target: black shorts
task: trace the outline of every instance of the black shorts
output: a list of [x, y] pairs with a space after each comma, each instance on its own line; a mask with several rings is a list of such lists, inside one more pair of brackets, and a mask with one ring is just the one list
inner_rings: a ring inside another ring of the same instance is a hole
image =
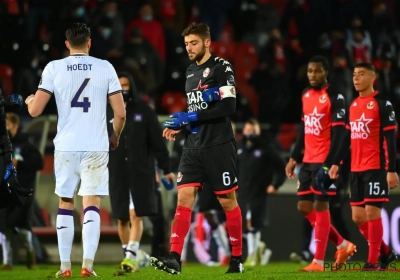
[[350, 206], [362, 206], [369, 203], [380, 202], [388, 202], [388, 198], [389, 192], [387, 181], [387, 170], [367, 170], [369, 171], [357, 172], [351, 172], [350, 179]]
[[177, 188], [190, 187], [198, 187], [203, 188], [204, 183], [207, 187], [211, 187], [215, 194], [223, 194], [235, 191], [238, 187], [236, 157], [237, 151], [235, 142], [234, 140], [218, 145], [202, 149], [185, 149], [183, 150], [179, 166], [179, 172], [177, 178]]
[[328, 201], [330, 196], [336, 195], [337, 188], [335, 180], [328, 179], [324, 184], [327, 195], [322, 194], [316, 187], [316, 180], [317, 174], [322, 165], [322, 164], [307, 163], [303, 163], [303, 165], [300, 170], [298, 178], [298, 184], [297, 193], [299, 200], [318, 201]]
[[130, 217], [129, 209], [130, 197], [130, 191], [127, 176], [114, 180], [114, 178], [110, 178], [109, 187], [109, 197], [111, 206], [112, 218], [117, 219], [124, 221], [129, 221]]
[[255, 229], [260, 230], [264, 227], [266, 223], [267, 203], [267, 194], [261, 195], [257, 198], [254, 198], [248, 201], [242, 201], [238, 196], [238, 202], [242, 212], [242, 216], [243, 220], [242, 223], [244, 232], [248, 230], [247, 225], [247, 220], [251, 220], [251, 227]]

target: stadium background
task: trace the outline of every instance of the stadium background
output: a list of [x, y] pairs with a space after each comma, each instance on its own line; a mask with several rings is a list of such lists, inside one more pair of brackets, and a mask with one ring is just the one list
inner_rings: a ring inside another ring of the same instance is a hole
[[[211, 52], [230, 61], [234, 66], [238, 89], [237, 112], [232, 119], [237, 123], [238, 141], [243, 121], [250, 117], [255, 117], [262, 123], [263, 135], [272, 141], [286, 160], [297, 133], [297, 125], [300, 120], [300, 98], [302, 90], [307, 84], [305, 65], [311, 56], [318, 54], [327, 56], [331, 62], [330, 81], [341, 88], [343, 94], [350, 100], [356, 96], [351, 81], [352, 65], [361, 61], [373, 62], [378, 71], [377, 87], [394, 105], [398, 119], [400, 115], [400, 18], [394, 16], [400, 14], [400, 2], [393, 0], [242, 0], [160, 0], [146, 1], [150, 5], [139, 13], [143, 1], [131, 0], [108, 1], [42, 0], [2, 0], [0, 6], [0, 79], [3, 90], [6, 94], [17, 93], [25, 97], [35, 92], [44, 66], [51, 60], [65, 57], [68, 53], [64, 46], [64, 32], [69, 23], [79, 21], [88, 23], [92, 29], [92, 55], [111, 61], [117, 70], [128, 70], [133, 74], [139, 90], [159, 114], [161, 123], [165, 115], [185, 109], [186, 104], [184, 90], [185, 70], [189, 63], [180, 31], [191, 21], [205, 21], [211, 28], [212, 41]], [[30, 118], [25, 107], [20, 113], [24, 130], [45, 156], [45, 167], [39, 174], [36, 198], [47, 227], [35, 227], [34, 232], [44, 244], [50, 256], [50, 261], [58, 261], [54, 224], [57, 202], [54, 192], [53, 167], [53, 139], [56, 127], [56, 109], [54, 99], [46, 109], [44, 116], [34, 120]], [[290, 252], [298, 250], [301, 215], [296, 212], [296, 181], [287, 180], [277, 195], [270, 197], [268, 219], [264, 234], [267, 244], [273, 251], [272, 261], [287, 261]], [[103, 229], [98, 256], [98, 261], [119, 262], [121, 254], [114, 221], [109, 218], [110, 205], [107, 199], [103, 199], [101, 212]], [[385, 239], [400, 254], [399, 226], [400, 202], [399, 189], [392, 192], [390, 204], [386, 208]], [[350, 220], [349, 206], [345, 206], [343, 210], [355, 242], [362, 245], [358, 252], [365, 254], [366, 244]], [[162, 190], [167, 222], [173, 218], [175, 192]], [[77, 202], [76, 217], [77, 223], [75, 241], [79, 245], [79, 226], [81, 210]], [[151, 234], [151, 223], [145, 223], [146, 234], [143, 242], [145, 251]], [[74, 245], [73, 260], [80, 261], [81, 252]], [[331, 247], [327, 256], [334, 256]]]

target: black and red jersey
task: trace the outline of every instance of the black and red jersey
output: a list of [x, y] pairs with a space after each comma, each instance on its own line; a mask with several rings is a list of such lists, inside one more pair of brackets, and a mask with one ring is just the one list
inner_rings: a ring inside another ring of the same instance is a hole
[[343, 95], [337, 92], [330, 87], [327, 86], [319, 90], [309, 88], [304, 91], [302, 97], [302, 119], [304, 123], [304, 152], [303, 163], [324, 163], [331, 149], [331, 128], [335, 126], [345, 126], [346, 115], [345, 102]]
[[351, 172], [358, 172], [377, 169], [388, 169], [388, 158], [387, 140], [384, 135], [385, 131], [396, 130], [396, 125], [395, 114], [391, 103], [385, 99], [381, 98], [377, 91], [369, 96], [356, 98], [351, 104], [349, 108], [349, 122], [346, 127], [350, 130], [351, 138]]
[[[217, 108], [219, 102], [206, 103], [202, 97], [202, 91], [211, 88], [219, 88], [229, 86], [235, 98], [230, 98], [235, 101], [237, 89], [234, 74], [233, 66], [227, 61], [219, 57], [211, 56], [206, 62], [200, 65], [193, 63], [187, 68], [186, 75], [186, 83], [185, 87], [186, 91], [188, 107], [188, 112], [197, 112], [200, 114], [206, 111], [211, 111]], [[193, 134], [190, 129], [186, 131], [186, 137], [184, 149], [199, 149], [221, 144], [230, 141], [234, 138], [230, 117], [225, 116], [214, 118], [203, 121], [199, 120], [197, 123], [197, 132]], [[223, 93], [220, 89], [221, 98], [224, 98]]]

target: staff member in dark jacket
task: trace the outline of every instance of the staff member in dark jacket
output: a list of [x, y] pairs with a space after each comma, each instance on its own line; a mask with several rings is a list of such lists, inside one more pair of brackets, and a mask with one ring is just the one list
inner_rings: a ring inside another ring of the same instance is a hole
[[[132, 76], [128, 73], [120, 73], [119, 77], [126, 106], [126, 123], [120, 139], [119, 147], [115, 150], [110, 152], [109, 163], [109, 186], [111, 206], [114, 218], [118, 219], [118, 230], [121, 242], [125, 252], [125, 257], [120, 266], [126, 271], [135, 271], [139, 269], [136, 257], [143, 231], [142, 217], [158, 215], [159, 196], [155, 176], [155, 159], [157, 159], [158, 166], [162, 171], [170, 184], [174, 181], [175, 175], [171, 173], [170, 166], [169, 152], [162, 136], [162, 130], [155, 112], [142, 100], [137, 92]], [[109, 130], [112, 131], [112, 116], [111, 111], [108, 117]], [[129, 220], [132, 226], [129, 230]]]
[[[285, 173], [284, 171], [285, 163], [273, 147], [265, 140], [260, 137], [260, 128], [259, 124], [256, 120], [252, 119], [245, 123], [243, 130], [243, 141], [238, 149], [238, 162], [239, 178], [238, 202], [243, 213], [247, 213], [242, 217], [247, 220], [243, 224], [247, 233], [248, 256], [244, 266], [255, 266], [261, 239], [261, 230], [264, 224], [266, 209], [266, 201], [268, 194], [276, 193], [277, 189], [285, 182]], [[265, 243], [261, 253], [261, 264], [266, 264], [271, 253], [270, 249], [265, 250]]]
[[[35, 254], [32, 239], [32, 234], [31, 230], [32, 224], [34, 204], [34, 195], [28, 197], [26, 203], [20, 207], [11, 207], [1, 210], [0, 219], [5, 219], [5, 227], [0, 230], [4, 233], [3, 247], [3, 265], [2, 269], [11, 269], [12, 263], [12, 256], [11, 239], [13, 232], [17, 232], [27, 252], [27, 263], [28, 268], [32, 268], [35, 264]], [[43, 159], [40, 153], [28, 140], [26, 135], [19, 131], [20, 120], [18, 115], [14, 113], [6, 113], [6, 126], [11, 139], [11, 143], [14, 151], [13, 163], [18, 173], [17, 177], [20, 184], [26, 188], [31, 189], [35, 192], [36, 186], [36, 173], [43, 168]]]

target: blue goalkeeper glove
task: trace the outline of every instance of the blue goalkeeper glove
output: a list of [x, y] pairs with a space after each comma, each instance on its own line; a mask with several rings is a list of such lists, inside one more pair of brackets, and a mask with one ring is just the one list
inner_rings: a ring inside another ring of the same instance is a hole
[[329, 171], [329, 167], [325, 166], [322, 166], [318, 171], [316, 181], [316, 187], [323, 195], [327, 195], [327, 193], [325, 187], [325, 183], [326, 181], [329, 177], [328, 173]]
[[8, 104], [6, 105], [10, 106], [15, 107], [13, 108], [19, 109], [21, 108], [23, 103], [23, 99], [21, 95], [17, 94], [11, 94], [11, 95], [6, 97], [7, 102]]
[[12, 155], [10, 154], [6, 154], [6, 159], [9, 163], [6, 165], [6, 169], [5, 171], [4, 178], [3, 176], [4, 181], [8, 181], [11, 175], [16, 173], [16, 170], [12, 162]]
[[178, 130], [182, 129], [182, 127], [192, 122], [197, 122], [198, 118], [197, 112], [193, 112], [187, 113], [179, 112], [173, 114], [169, 116], [171, 118], [164, 121], [163, 125], [165, 128], [169, 128], [174, 130]]
[[202, 92], [202, 97], [204, 102], [208, 103], [214, 101], [219, 101], [221, 100], [219, 92], [219, 88], [218, 87], [214, 87], [214, 88], [207, 89]]

